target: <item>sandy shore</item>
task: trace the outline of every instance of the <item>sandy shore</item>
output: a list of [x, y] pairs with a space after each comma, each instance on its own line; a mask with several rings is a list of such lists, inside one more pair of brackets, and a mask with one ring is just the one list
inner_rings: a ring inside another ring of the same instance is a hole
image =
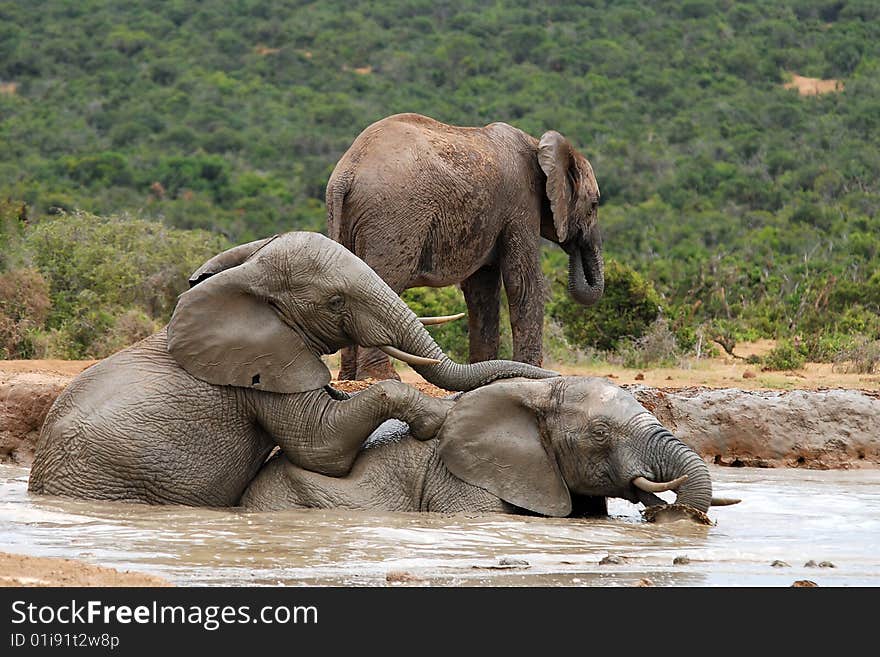
[[0, 587], [167, 587], [172, 585], [162, 578], [144, 573], [128, 571], [119, 571], [111, 568], [89, 564], [81, 561], [63, 558], [36, 557], [0, 552]]

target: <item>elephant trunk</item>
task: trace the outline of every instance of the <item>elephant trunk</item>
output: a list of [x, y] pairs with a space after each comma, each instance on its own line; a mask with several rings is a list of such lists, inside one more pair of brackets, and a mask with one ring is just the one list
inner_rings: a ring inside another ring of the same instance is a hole
[[[679, 478], [686, 477], [675, 489], [676, 495], [675, 503], [689, 506], [705, 512], [709, 509], [712, 499], [712, 486], [708, 468], [704, 460], [693, 450], [660, 425], [655, 425], [653, 434], [647, 441], [646, 462], [652, 470], [653, 480], [670, 482]], [[663, 501], [649, 493], [645, 495], [640, 492], [640, 496], [647, 505]]]
[[456, 363], [446, 355], [414, 314], [407, 308], [407, 314], [397, 317], [397, 337], [395, 346], [405, 352], [424, 358], [436, 360], [436, 363], [424, 364], [412, 362], [411, 366], [424, 378], [431, 383], [443, 389], [455, 391], [469, 391], [498, 379], [521, 377], [536, 379], [558, 376], [558, 373], [520, 362], [501, 360], [485, 361], [467, 365]]
[[601, 298], [604, 292], [604, 266], [601, 248], [601, 238], [595, 233], [591, 240], [579, 240], [568, 250], [569, 260], [568, 291], [572, 298], [577, 302], [583, 305], [593, 305]]

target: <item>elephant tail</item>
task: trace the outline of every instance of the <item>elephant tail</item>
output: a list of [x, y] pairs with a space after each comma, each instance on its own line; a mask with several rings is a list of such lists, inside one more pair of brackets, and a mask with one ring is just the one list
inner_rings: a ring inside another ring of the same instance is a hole
[[353, 237], [351, 233], [351, 228], [343, 218], [343, 205], [354, 177], [352, 170], [334, 171], [328, 183], [325, 198], [327, 213], [328, 236], [335, 241], [345, 246], [353, 252]]

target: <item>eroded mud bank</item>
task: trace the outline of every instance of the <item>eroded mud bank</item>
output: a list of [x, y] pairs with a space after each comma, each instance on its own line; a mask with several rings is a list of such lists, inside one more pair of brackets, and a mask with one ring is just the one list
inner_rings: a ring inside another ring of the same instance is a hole
[[[654, 388], [637, 385], [624, 385], [675, 434], [709, 461], [721, 465], [769, 467], [800, 467], [820, 469], [880, 468], [880, 392], [841, 389], [785, 391], [696, 388]], [[31, 463], [40, 427], [53, 401], [73, 377], [59, 374], [15, 373], [0, 377], [0, 461], [27, 465]], [[335, 382], [344, 390], [355, 391], [366, 386], [366, 382]], [[428, 394], [442, 395], [446, 392], [424, 383], [418, 387]]]
[[637, 386], [625, 386], [676, 435], [708, 460], [720, 465], [771, 467], [805, 467], [818, 469], [872, 467], [880, 467], [880, 393], [869, 391], [835, 389], [827, 390], [753, 391], [702, 388], [660, 389]]

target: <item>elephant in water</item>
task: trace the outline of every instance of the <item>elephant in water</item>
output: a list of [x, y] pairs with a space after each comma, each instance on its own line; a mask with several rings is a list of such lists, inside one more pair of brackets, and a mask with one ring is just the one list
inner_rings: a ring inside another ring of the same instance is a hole
[[[558, 131], [546, 131], [539, 139], [503, 122], [480, 127], [451, 126], [419, 114], [397, 114], [367, 126], [338, 161], [326, 188], [328, 234], [364, 260], [399, 294], [410, 287], [460, 285], [467, 304], [471, 363], [498, 357], [500, 292], [502, 279], [509, 307], [514, 360], [541, 365], [544, 281], [540, 263], [541, 237], [559, 244], [569, 256], [568, 289], [574, 300], [587, 306], [600, 300], [604, 290], [602, 242], [598, 224], [599, 187], [591, 165]], [[340, 378], [397, 378], [384, 353], [352, 347], [343, 350]]]
[[403, 427], [389, 435], [374, 436], [361, 453], [348, 476], [336, 479], [304, 470], [282, 455], [269, 460], [242, 496], [242, 507], [259, 510], [309, 507], [451, 512], [472, 511], [515, 513], [524, 510], [547, 516], [563, 517], [586, 509], [605, 513], [605, 497], [621, 498], [651, 507], [667, 503], [654, 493], [675, 489], [677, 503], [704, 513], [712, 505], [730, 504], [739, 500], [714, 499], [708, 467], [699, 455], [674, 436], [629, 393], [604, 379], [592, 377], [558, 377], [541, 380], [503, 380], [465, 394], [456, 400], [435, 440], [418, 441]]
[[364, 262], [335, 242], [317, 233], [293, 232], [235, 247], [213, 258], [192, 275], [190, 289], [181, 295], [169, 324], [159, 332], [85, 370], [58, 396], [42, 427], [29, 480], [30, 492], [86, 498], [213, 506], [234, 506], [276, 444], [293, 464], [328, 476], [347, 474], [365, 439], [389, 417], [408, 422], [415, 439], [430, 439], [442, 423], [451, 402], [428, 397], [397, 381], [383, 381], [350, 398], [329, 386], [330, 374], [320, 357], [352, 344], [381, 348], [412, 365], [425, 379], [447, 390], [469, 390], [503, 377], [550, 377], [557, 373], [506, 360], [462, 366], [448, 359], [412, 311]]

